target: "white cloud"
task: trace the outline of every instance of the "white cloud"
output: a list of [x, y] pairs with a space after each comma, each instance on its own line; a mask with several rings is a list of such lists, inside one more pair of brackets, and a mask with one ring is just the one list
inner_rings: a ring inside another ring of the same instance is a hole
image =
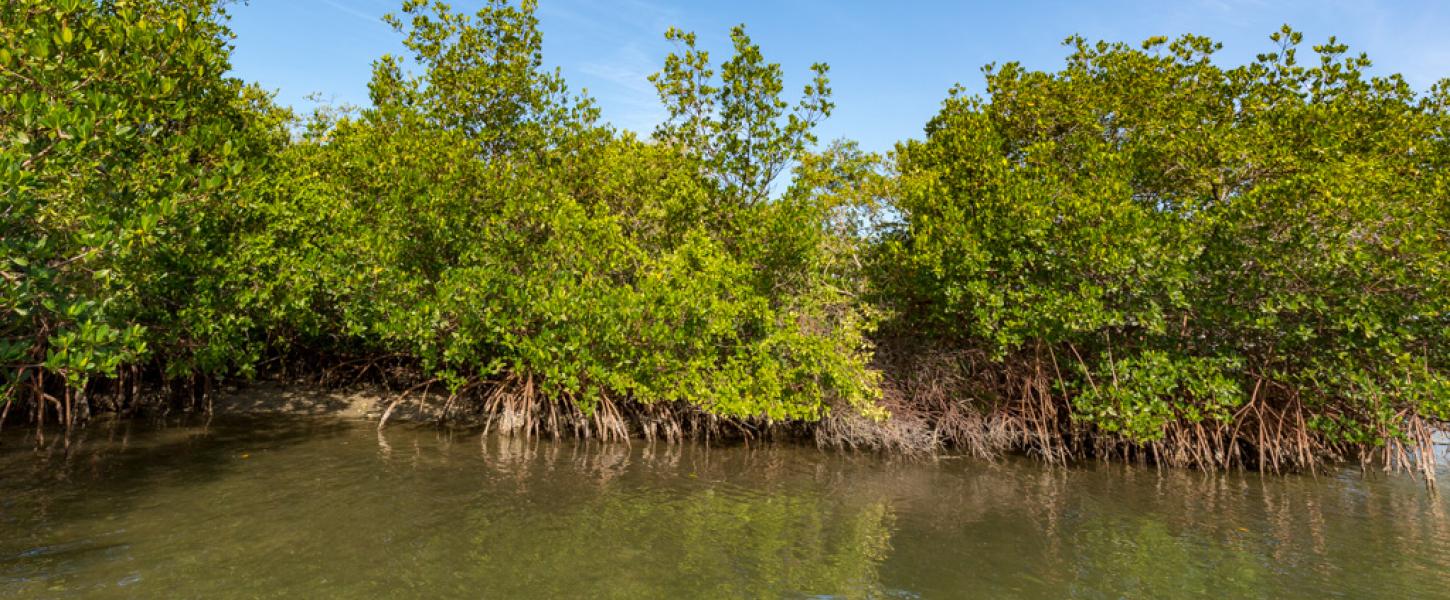
[[384, 27], [388, 27], [382, 20], [382, 13], [377, 14], [373, 14], [358, 9], [354, 6], [337, 0], [316, 0], [344, 14]]

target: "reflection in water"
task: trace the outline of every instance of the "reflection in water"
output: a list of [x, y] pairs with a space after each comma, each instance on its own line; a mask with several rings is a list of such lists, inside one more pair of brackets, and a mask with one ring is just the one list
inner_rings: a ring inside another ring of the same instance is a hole
[[67, 448], [7, 433], [0, 454], [0, 597], [310, 596], [549, 597], [1180, 597], [1443, 596], [1450, 592], [1450, 505], [1406, 476], [1209, 474], [1104, 464], [1063, 470], [1016, 459], [990, 464], [964, 459], [905, 461], [788, 446], [740, 447], [558, 443], [394, 427], [381, 434], [361, 422], [223, 420], [201, 426], [93, 425]]

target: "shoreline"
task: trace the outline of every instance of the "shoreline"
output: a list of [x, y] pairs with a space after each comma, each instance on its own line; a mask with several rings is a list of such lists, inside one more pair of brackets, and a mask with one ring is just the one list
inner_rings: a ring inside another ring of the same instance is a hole
[[[602, 442], [687, 444], [697, 441], [800, 444], [825, 450], [924, 458], [967, 456], [993, 461], [1013, 455], [1056, 466], [1091, 463], [1152, 465], [1206, 472], [1242, 471], [1277, 474], [1312, 473], [1330, 465], [1357, 466], [1366, 472], [1386, 466], [1376, 454], [1359, 461], [1347, 455], [1317, 458], [1314, 465], [1231, 466], [1172, 462], [1169, 457], [1150, 454], [1155, 448], [1061, 447], [1056, 455], [1024, 439], [1010, 440], [1010, 425], [992, 421], [1002, 416], [983, 413], [964, 423], [976, 433], [957, 431], [958, 438], [946, 438], [945, 424], [921, 413], [921, 398], [906, 401], [898, 395], [892, 407], [882, 406], [893, 415], [884, 421], [867, 420], [851, 414], [830, 414], [818, 422], [728, 419], [677, 405], [645, 405], [616, 399], [585, 416], [566, 401], [526, 393], [525, 389], [503, 385], [454, 397], [418, 385], [400, 393], [373, 380], [331, 385], [306, 377], [289, 379], [235, 379], [211, 385], [210, 397], [178, 402], [174, 396], [138, 392], [132, 410], [98, 410], [84, 420], [103, 421], [173, 417], [320, 418], [346, 421], [381, 429], [391, 422], [407, 426], [427, 425], [508, 437], [550, 439], [579, 438]], [[1425, 447], [1402, 463], [1391, 463], [1389, 470], [1414, 474], [1434, 487], [1435, 473], [1450, 463], [1450, 431], [1434, 430]], [[953, 402], [969, 405], [973, 402], [960, 397]], [[907, 396], [921, 390], [897, 390]]]
[[[273, 380], [257, 380], [225, 384], [211, 401], [212, 414], [232, 416], [291, 416], [328, 417], [377, 423], [400, 394], [371, 383], [357, 383], [342, 387], [331, 387], [306, 381], [284, 382]], [[421, 425], [426, 423], [439, 424], [448, 395], [433, 393], [414, 393], [397, 403], [387, 420]], [[452, 409], [446, 422], [467, 427], [484, 426], [487, 418], [466, 407]], [[1450, 459], [1450, 431], [1435, 431], [1432, 435], [1433, 447]], [[861, 447], [841, 444], [841, 449], [861, 450]], [[979, 454], [959, 449], [955, 454], [974, 455]], [[644, 439], [641, 435], [635, 434], [628, 437]]]
[[[399, 394], [371, 384], [356, 384], [341, 388], [332, 388], [314, 383], [261, 380], [229, 384], [212, 398], [211, 409], [214, 414], [258, 416], [273, 415], [300, 416], [328, 416], [351, 420], [378, 422]], [[436, 394], [413, 394], [405, 401], [399, 402], [388, 418], [392, 421], [416, 423], [437, 422], [442, 414], [442, 407], [448, 397]], [[477, 420], [466, 411], [454, 411], [450, 419], [464, 424], [475, 425]]]

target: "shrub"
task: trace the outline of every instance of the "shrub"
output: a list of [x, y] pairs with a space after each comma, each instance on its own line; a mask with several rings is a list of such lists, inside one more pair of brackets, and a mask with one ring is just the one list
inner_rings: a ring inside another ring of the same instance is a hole
[[92, 378], [117, 376], [120, 366], [153, 361], [174, 376], [245, 368], [259, 357], [262, 347], [253, 335], [259, 320], [275, 311], [262, 269], [240, 261], [236, 251], [265, 229], [270, 158], [286, 143], [286, 113], [273, 107], [268, 96], [224, 75], [229, 68], [225, 16], [208, 1], [109, 2], [21, 0], [0, 7], [0, 151], [0, 193], [6, 201], [0, 228], [0, 272], [6, 283], [0, 295], [0, 350], [6, 407], [17, 397], [53, 403], [67, 423], [89, 406], [79, 395]]
[[[723, 88], [699, 87], [688, 95], [669, 81], [710, 79], [707, 65], [672, 58], [659, 82], [666, 102], [688, 103], [696, 121], [667, 125], [651, 143], [597, 125], [589, 101], [570, 96], [557, 74], [542, 70], [533, 4], [490, 3], [472, 17], [452, 13], [444, 5], [411, 2], [395, 20], [423, 73], [406, 75], [391, 56], [377, 61], [372, 85], [373, 105], [337, 122], [316, 124], [300, 155], [316, 175], [324, 211], [334, 215], [326, 247], [338, 249], [322, 270], [319, 306], [346, 347], [410, 356], [454, 393], [483, 382], [513, 381], [589, 414], [610, 398], [648, 405], [675, 403], [734, 419], [815, 420], [834, 407], [868, 409], [876, 388], [864, 336], [870, 321], [832, 286], [833, 234], [826, 225], [833, 206], [810, 193], [767, 198], [774, 172], [803, 155], [811, 119], [778, 113], [779, 66], [765, 64], [742, 30], [736, 30], [737, 57], [726, 65]], [[697, 128], [716, 142], [748, 132], [781, 141], [766, 159], [721, 141], [711, 154], [699, 153]], [[733, 105], [743, 90], [756, 104]], [[821, 78], [808, 99], [825, 92]], [[702, 105], [720, 99], [720, 110]]]
[[886, 236], [881, 255], [888, 265], [910, 264], [909, 273], [879, 278], [899, 311], [898, 331], [927, 331], [957, 347], [977, 348], [994, 358], [991, 369], [1022, 374], [1013, 395], [1051, 396], [1070, 410], [1070, 422], [1154, 448], [1195, 431], [1213, 431], [1183, 443], [1214, 448], [1188, 461], [1227, 464], [1243, 446], [1285, 448], [1259, 458], [1304, 463], [1322, 455], [1406, 443], [1428, 452], [1426, 419], [1443, 420], [1450, 401], [1442, 392], [1450, 375], [1450, 290], [1445, 157], [1445, 87], [1417, 96], [1399, 76], [1369, 77], [1367, 58], [1350, 56], [1335, 40], [1315, 47], [1319, 60], [1308, 67], [1297, 62], [1299, 34], [1286, 28], [1272, 37], [1280, 47], [1248, 65], [1226, 69], [1210, 61], [1218, 45], [1199, 37], [1148, 40], [1140, 51], [1123, 45], [1069, 40], [1074, 52], [1059, 73], [1033, 72], [1013, 63], [986, 69], [988, 100], [954, 92], [920, 140], [899, 147], [902, 228]]

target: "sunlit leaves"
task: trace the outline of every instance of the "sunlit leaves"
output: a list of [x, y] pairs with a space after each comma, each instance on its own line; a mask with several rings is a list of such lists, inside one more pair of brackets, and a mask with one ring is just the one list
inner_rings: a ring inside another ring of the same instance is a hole
[[679, 51], [668, 56], [663, 69], [651, 77], [670, 117], [655, 130], [655, 138], [699, 159], [710, 176], [722, 187], [722, 210], [732, 210], [734, 204], [755, 205], [768, 199], [772, 183], [817, 140], [812, 130], [819, 121], [829, 116], [833, 108], [825, 63], [812, 65], [813, 77], [794, 108], [781, 97], [783, 72], [779, 64], [765, 62], [759, 46], [753, 43], [742, 25], [730, 31], [734, 54], [719, 67], [718, 80], [707, 51], [697, 48], [695, 34], [671, 28], [665, 38], [678, 44]]
[[1450, 250], [1445, 197], [1445, 113], [1435, 92], [1418, 97], [1399, 76], [1371, 77], [1363, 71], [1370, 63], [1333, 39], [1313, 48], [1320, 60], [1300, 64], [1300, 34], [1287, 28], [1271, 36], [1278, 49], [1247, 65], [1227, 69], [1210, 60], [1219, 45], [1199, 36], [1149, 39], [1142, 49], [1069, 38], [1073, 52], [1061, 72], [1035, 72], [1013, 63], [987, 68], [987, 100], [955, 93], [927, 127], [927, 139], [900, 147], [901, 200], [907, 226], [886, 244], [888, 265], [911, 265], [911, 275], [884, 277], [914, 328], [980, 348], [1005, 361], [1047, 352], [1068, 364], [1052, 373], [1059, 393], [1070, 398], [1075, 418], [1138, 441], [1157, 439], [1171, 423], [1231, 419], [1234, 408], [1249, 402], [1305, 403], [1324, 416], [1312, 424], [1332, 439], [1367, 442], [1395, 437], [1405, 418], [1444, 414], [1448, 399], [1425, 392], [1442, 388], [1450, 375], [1447, 332]]
[[114, 374], [120, 364], [164, 359], [180, 372], [244, 367], [255, 354], [250, 321], [227, 288], [239, 285], [244, 264], [231, 263], [237, 239], [258, 223], [248, 209], [267, 188], [260, 178], [269, 156], [285, 142], [284, 114], [271, 106], [269, 97], [223, 76], [230, 69], [224, 16], [208, 0], [157, 2], [12, 2], [0, 7], [0, 70], [0, 137], [6, 140], [0, 155], [5, 203], [0, 250], [8, 291], [0, 300], [0, 333], [8, 347], [26, 350], [4, 356], [7, 383], [37, 382], [37, 366], [80, 388], [93, 376]]
[[[402, 353], [454, 386], [502, 376], [526, 379], [547, 396], [567, 399], [590, 411], [604, 398], [643, 403], [675, 402], [738, 418], [817, 419], [834, 406], [867, 410], [877, 391], [864, 336], [870, 323], [833, 284], [841, 242], [825, 226], [834, 205], [803, 192], [779, 203], [765, 202], [768, 175], [803, 157], [811, 122], [782, 119], [778, 67], [766, 64], [742, 32], [736, 32], [738, 54], [727, 64], [729, 93], [702, 82], [692, 90], [726, 94], [723, 112], [694, 123], [723, 135], [725, 128], [775, 140], [768, 156], [716, 136], [720, 152], [705, 156], [680, 143], [649, 143], [596, 126], [589, 102], [564, 97], [562, 80], [541, 68], [539, 37], [532, 4], [489, 3], [472, 16], [454, 13], [439, 3], [410, 2], [393, 22], [403, 31], [420, 73], [406, 73], [401, 61], [386, 56], [375, 64], [372, 108], [315, 126], [298, 150], [307, 171], [320, 174], [316, 212], [332, 213], [323, 244], [335, 250], [316, 266], [325, 291], [316, 301], [327, 331], [345, 333], [349, 351]], [[828, 89], [819, 81], [812, 110], [822, 113]], [[669, 58], [703, 69], [700, 56]], [[832, 175], [814, 178], [827, 187]]]

